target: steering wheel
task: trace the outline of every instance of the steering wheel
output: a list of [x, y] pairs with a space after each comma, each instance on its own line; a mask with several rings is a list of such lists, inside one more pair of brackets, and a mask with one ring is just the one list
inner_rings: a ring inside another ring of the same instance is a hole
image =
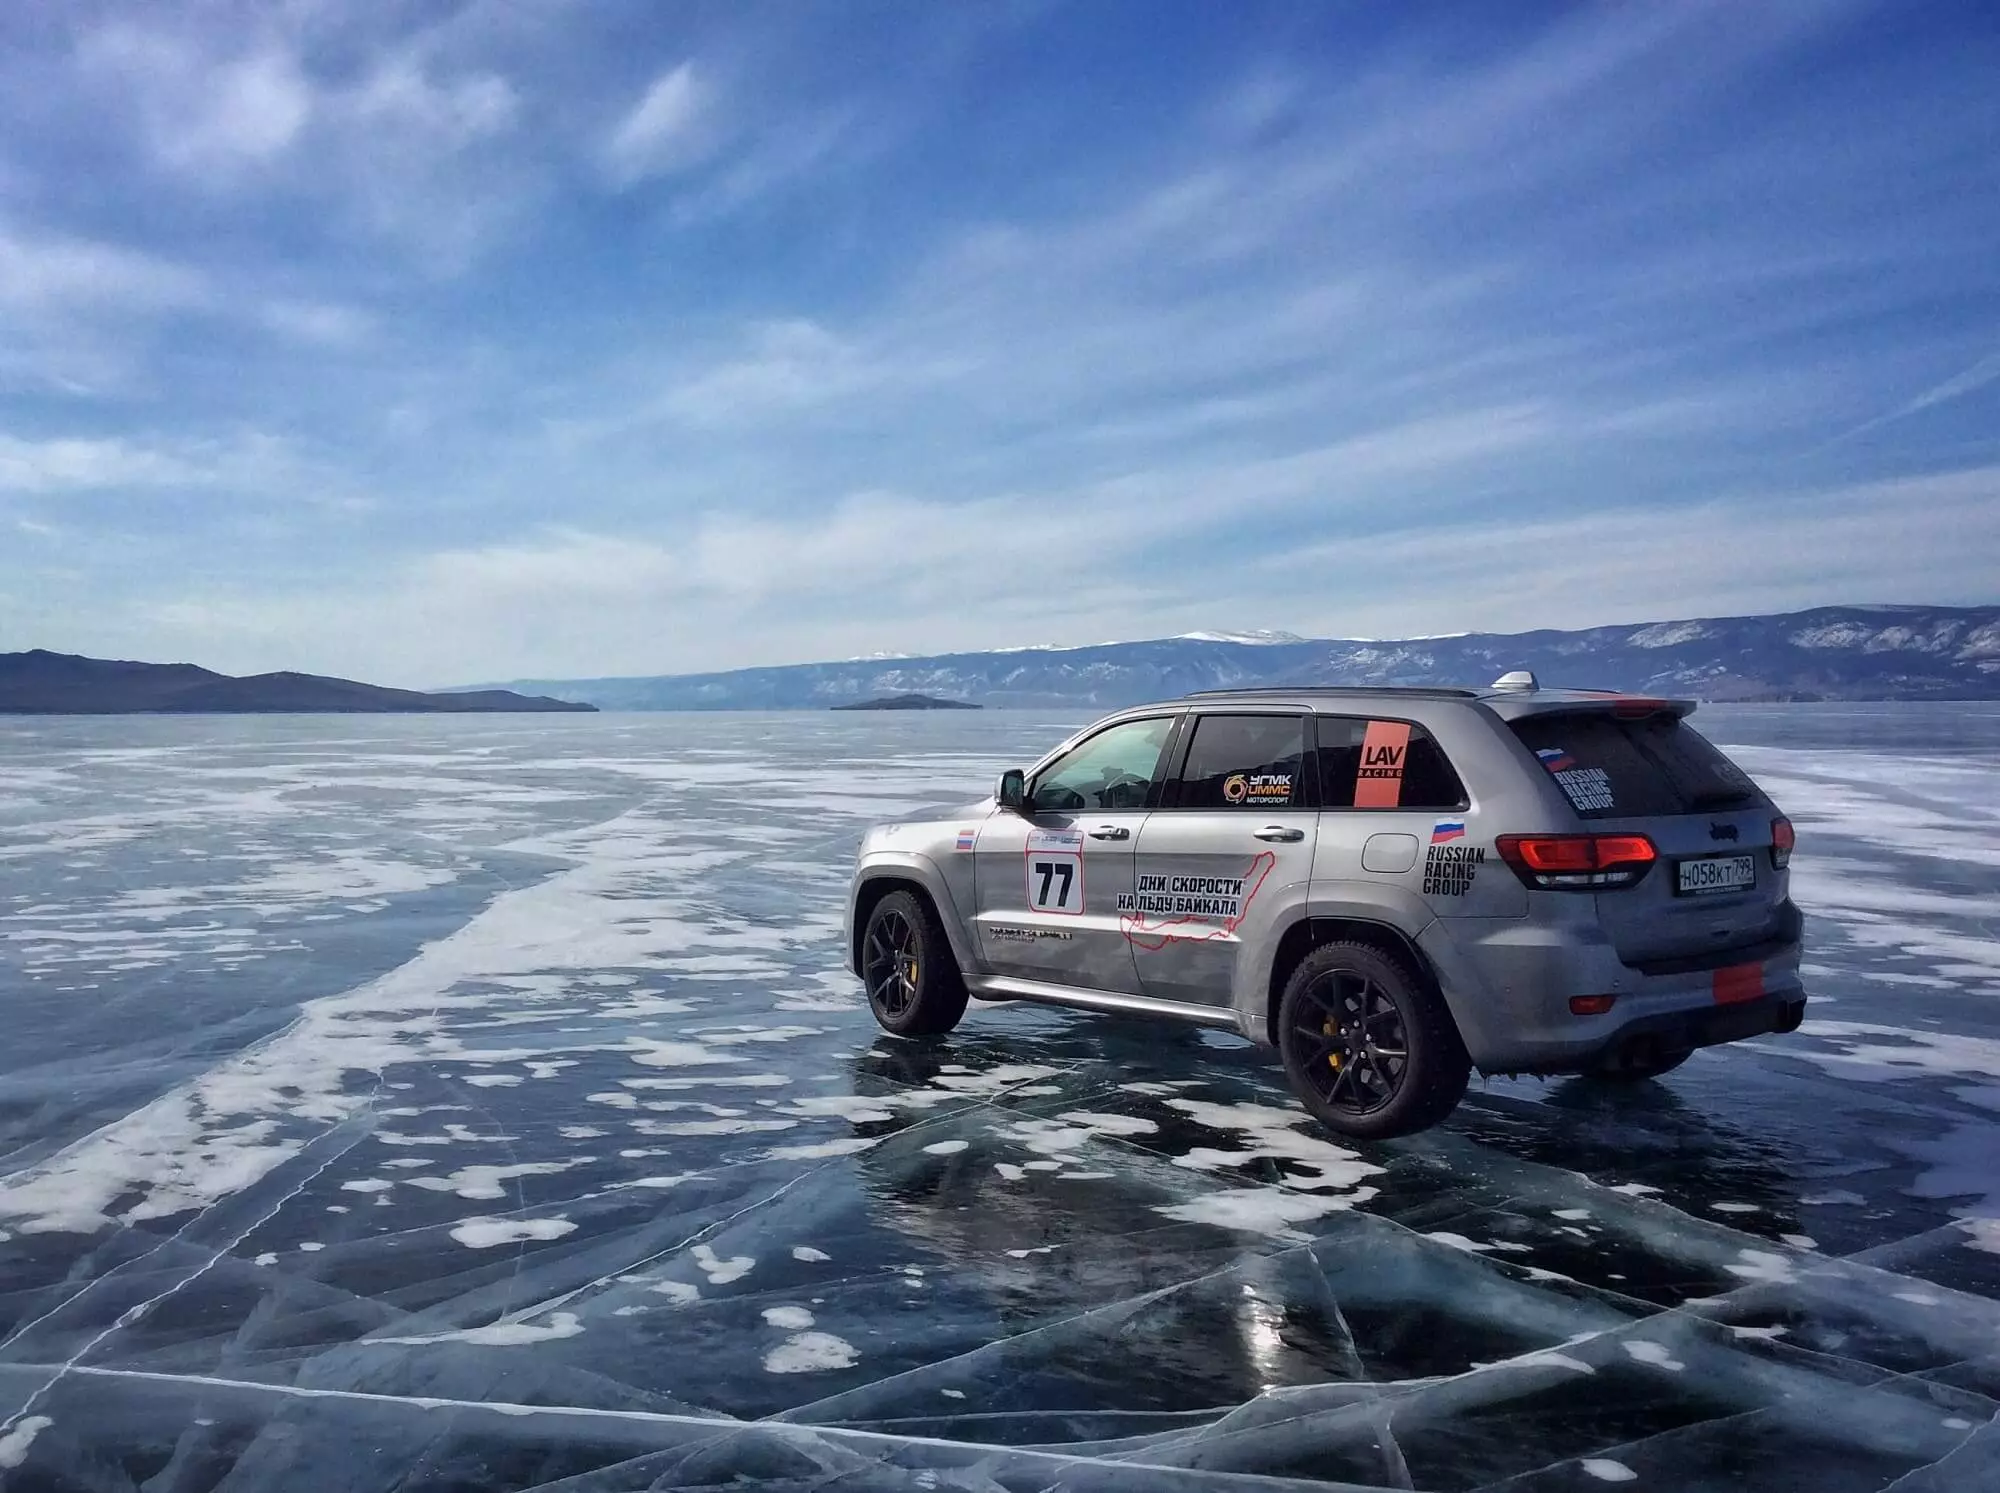
[[1099, 806], [1106, 809], [1136, 807], [1142, 805], [1149, 786], [1147, 780], [1125, 771], [1112, 769], [1107, 771], [1096, 793]]

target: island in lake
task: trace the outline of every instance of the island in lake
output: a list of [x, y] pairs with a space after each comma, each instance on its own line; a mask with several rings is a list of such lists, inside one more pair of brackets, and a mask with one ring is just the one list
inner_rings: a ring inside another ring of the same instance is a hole
[[240, 677], [224, 675], [193, 665], [103, 660], [38, 650], [0, 655], [0, 714], [399, 713], [594, 712], [593, 705], [496, 689], [451, 693], [436, 693], [376, 686], [343, 679], [285, 671]]
[[896, 710], [978, 710], [984, 707], [973, 703], [949, 700], [913, 693], [879, 697], [865, 701], [831, 706], [835, 711]]

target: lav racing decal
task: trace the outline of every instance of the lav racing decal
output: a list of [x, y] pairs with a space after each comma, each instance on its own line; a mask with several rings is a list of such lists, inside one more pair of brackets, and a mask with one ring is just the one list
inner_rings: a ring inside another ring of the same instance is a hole
[[1486, 860], [1486, 848], [1465, 844], [1465, 823], [1461, 820], [1445, 820], [1434, 823], [1424, 867], [1422, 886], [1423, 895], [1463, 897], [1473, 885], [1478, 869]]
[[1353, 804], [1354, 808], [1393, 809], [1400, 806], [1411, 726], [1406, 722], [1370, 720], [1366, 728], [1354, 787]]
[[1259, 852], [1243, 876], [1141, 875], [1136, 893], [1117, 897], [1121, 933], [1138, 949], [1157, 951], [1171, 943], [1210, 941], [1234, 935], [1275, 863], [1275, 852]]
[[1073, 934], [1065, 930], [1042, 928], [1028, 928], [1008, 926], [993, 926], [988, 929], [988, 935], [996, 940], [1057, 941], [1067, 942], [1073, 939]]

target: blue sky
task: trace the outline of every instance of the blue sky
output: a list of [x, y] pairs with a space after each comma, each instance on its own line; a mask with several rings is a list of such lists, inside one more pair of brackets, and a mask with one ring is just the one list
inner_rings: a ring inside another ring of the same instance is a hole
[[1566, 626], [1846, 601], [1993, 601], [2000, 508], [2000, 29], [1979, 4], [1090, 4], [220, 3], [24, 3], [0, 7], [0, 645], [198, 662], [236, 672], [289, 666], [418, 686], [504, 677], [666, 672], [820, 658], [1258, 628], [1347, 637]]

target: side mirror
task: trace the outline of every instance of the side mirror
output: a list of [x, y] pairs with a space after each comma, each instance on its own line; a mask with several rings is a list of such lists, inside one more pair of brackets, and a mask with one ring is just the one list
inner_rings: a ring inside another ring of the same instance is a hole
[[1022, 813], [1026, 805], [1026, 795], [1024, 773], [1018, 769], [1009, 769], [1001, 775], [995, 794], [998, 805], [1001, 809]]

